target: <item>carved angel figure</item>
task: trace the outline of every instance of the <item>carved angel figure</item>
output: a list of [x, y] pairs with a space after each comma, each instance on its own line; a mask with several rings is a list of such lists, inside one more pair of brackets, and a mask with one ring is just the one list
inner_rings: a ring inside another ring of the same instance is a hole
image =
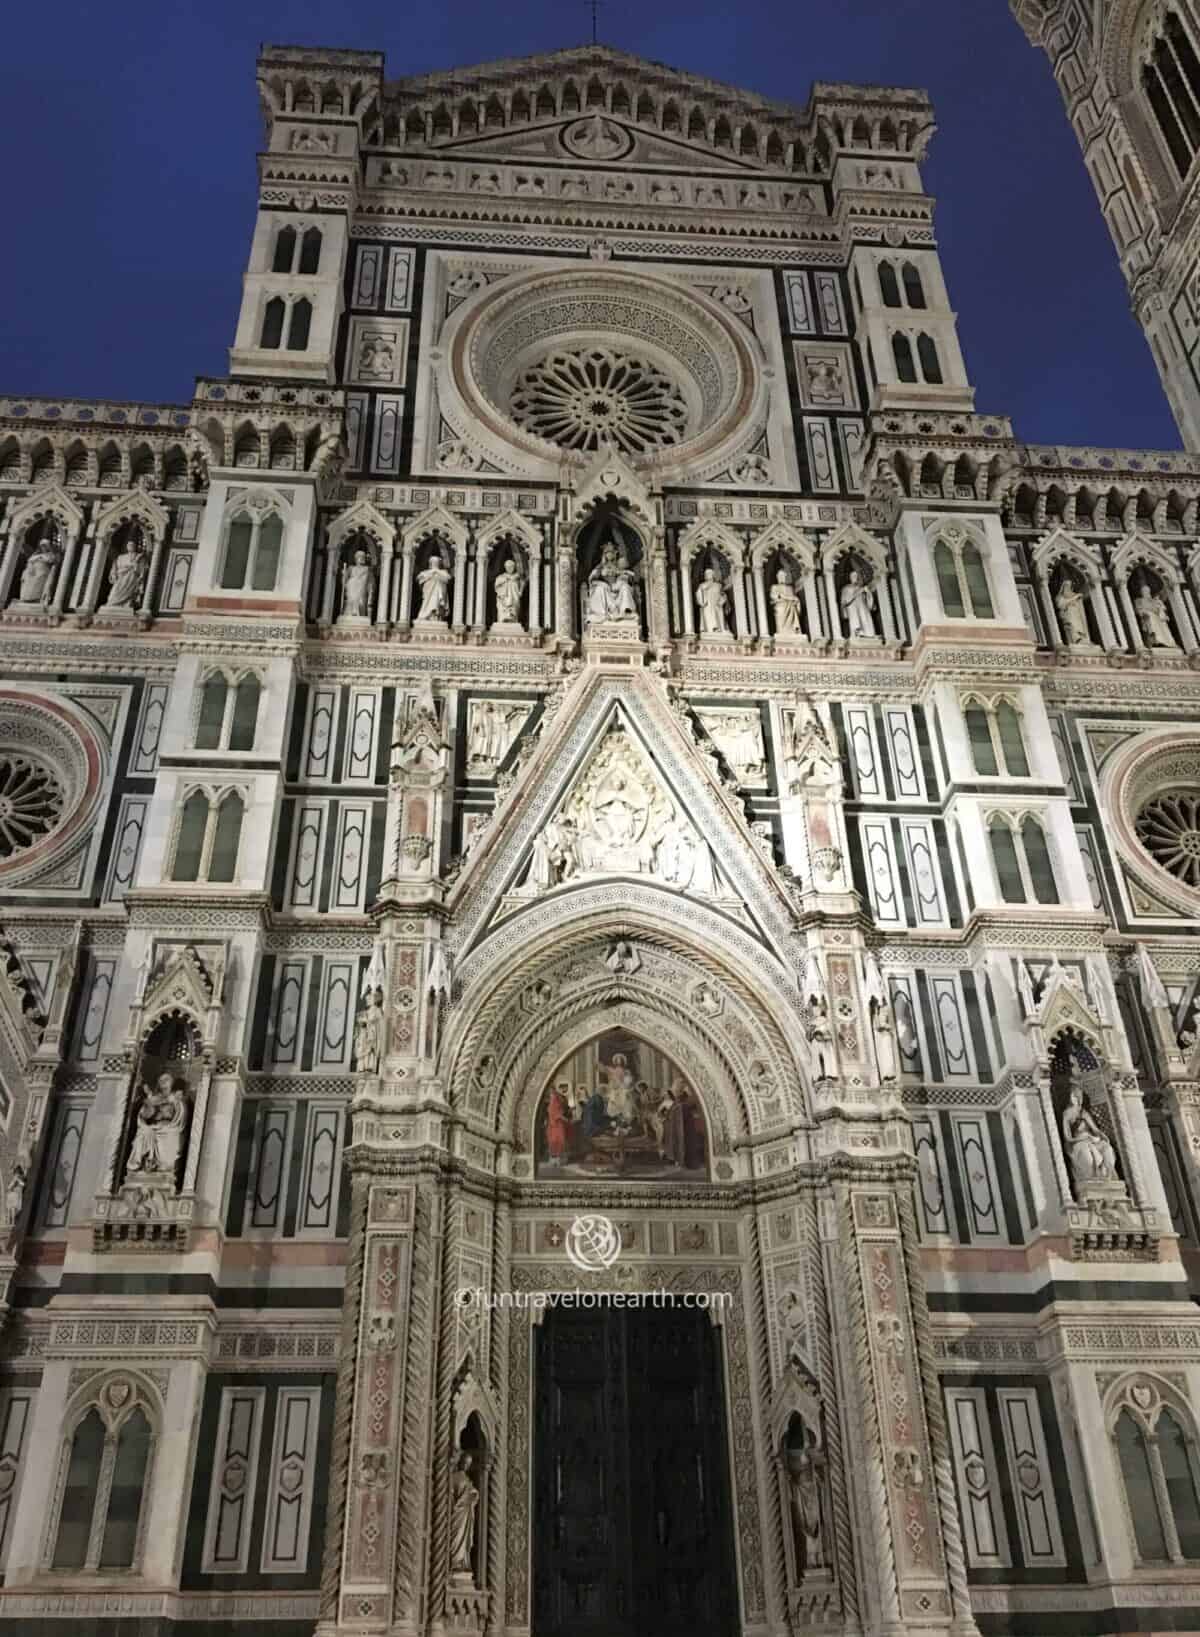
[[29, 604], [43, 603], [49, 598], [60, 559], [60, 553], [55, 535], [52, 529], [36, 543], [23, 565], [19, 585], [19, 601]]
[[1074, 580], [1068, 577], [1064, 579], [1054, 600], [1055, 606], [1058, 613], [1063, 640], [1067, 646], [1085, 645], [1090, 641], [1086, 616], [1086, 596]]

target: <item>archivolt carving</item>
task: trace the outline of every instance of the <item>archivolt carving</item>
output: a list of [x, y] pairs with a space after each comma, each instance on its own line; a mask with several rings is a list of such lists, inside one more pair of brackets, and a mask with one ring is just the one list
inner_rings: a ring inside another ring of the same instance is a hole
[[[443, 1073], [454, 1101], [526, 1147], [538, 1096], [560, 1058], [620, 1016], [632, 1030], [658, 1042], [693, 1079], [710, 1119], [715, 1148], [727, 1145], [727, 1134], [759, 1130], [783, 1117], [803, 1118], [802, 1070], [788, 1044], [788, 1025], [774, 998], [751, 993], [743, 980], [732, 975], [763, 966], [762, 951], [731, 958], [728, 972], [711, 958], [711, 942], [674, 939], [675, 947], [666, 947], [659, 911], [652, 911], [640, 927], [625, 915], [610, 922], [639, 952], [637, 971], [616, 978], [605, 959], [612, 939], [598, 928], [593, 906], [583, 927], [572, 927], [548, 945], [531, 934], [521, 940], [523, 949], [539, 948], [541, 959], [516, 966], [506, 960], [498, 984], [486, 973], [468, 987], [454, 1013], [463, 1021], [448, 1033]], [[701, 986], [721, 1000], [719, 1010], [698, 1008], [691, 998]]]

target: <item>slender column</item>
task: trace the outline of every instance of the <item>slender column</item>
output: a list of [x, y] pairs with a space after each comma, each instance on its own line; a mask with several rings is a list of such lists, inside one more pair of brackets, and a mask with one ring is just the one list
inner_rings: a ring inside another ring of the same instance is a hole
[[411, 626], [411, 612], [414, 546], [407, 541], [402, 548], [402, 564], [400, 605], [398, 611], [397, 628], [407, 632]]
[[325, 572], [325, 581], [322, 600], [321, 623], [325, 625], [331, 625], [334, 616], [339, 560], [340, 554], [331, 542], [327, 542]]
[[556, 550], [557, 566], [557, 598], [555, 612], [555, 634], [560, 641], [571, 642], [575, 636], [576, 572], [574, 553], [570, 546], [560, 542]]
[[805, 571], [803, 585], [805, 606], [807, 614], [808, 632], [811, 640], [819, 640], [824, 633], [820, 616], [819, 602], [816, 593], [816, 569]]
[[680, 577], [681, 619], [683, 634], [686, 639], [694, 636], [694, 611], [691, 582], [691, 557], [681, 555], [679, 571]]
[[1118, 587], [1118, 597], [1126, 620], [1127, 628], [1130, 634], [1128, 643], [1135, 649], [1145, 646], [1143, 641], [1140, 627], [1137, 621], [1129, 591], [1129, 579], [1127, 575]]
[[376, 623], [386, 629], [392, 623], [391, 594], [393, 576], [394, 548], [383, 548], [381, 552], [379, 597], [376, 615]]
[[743, 565], [734, 564], [733, 573], [733, 586], [735, 623], [737, 634], [742, 640], [747, 640], [750, 636], [746, 591], [746, 573]]
[[768, 619], [763, 560], [758, 559], [753, 562], [752, 572], [755, 604], [758, 616], [759, 636], [760, 643], [766, 643], [771, 635]]
[[95, 612], [98, 605], [103, 575], [109, 553], [109, 541], [97, 538], [81, 612], [89, 615]]
[[485, 625], [486, 613], [487, 578], [488, 563], [490, 559], [490, 548], [481, 548], [477, 543], [476, 550], [476, 564], [474, 594], [474, 614], [473, 623], [478, 630], [482, 631]]
[[1170, 605], [1174, 615], [1181, 642], [1186, 653], [1194, 653], [1197, 649], [1197, 638], [1195, 629], [1188, 607], [1177, 583], [1171, 583], [1167, 588]]
[[80, 537], [76, 532], [67, 543], [59, 572], [52, 603], [52, 612], [56, 618], [60, 618], [64, 610], [71, 578], [74, 573], [81, 546]]
[[1111, 618], [1110, 610], [1100, 585], [1089, 584], [1088, 595], [1097, 623], [1102, 645], [1107, 650], [1123, 647]]
[[146, 619], [150, 617], [161, 564], [165, 550], [166, 537], [165, 532], [155, 540], [141, 605], [139, 612], [141, 618]]
[[541, 557], [542, 557], [540, 541], [528, 549], [528, 587], [529, 591], [528, 628], [531, 635], [536, 636], [540, 635], [541, 625]]
[[883, 635], [886, 641], [895, 643], [899, 638], [891, 594], [894, 578], [885, 571], [880, 571], [876, 577], [877, 606], [879, 608]]
[[837, 640], [845, 636], [841, 628], [842, 624], [835, 578], [835, 565], [831, 563], [825, 565], [823, 570], [826, 588], [831, 637]]
[[662, 530], [657, 530], [649, 554], [649, 564], [647, 610], [647, 638], [652, 642], [660, 644], [669, 642], [671, 631], [668, 588], [669, 584], [665, 539]]
[[468, 572], [468, 547], [465, 542], [455, 548], [454, 559], [454, 576], [452, 594], [452, 628], [457, 632], [462, 632], [464, 628], [464, 610], [466, 587]]

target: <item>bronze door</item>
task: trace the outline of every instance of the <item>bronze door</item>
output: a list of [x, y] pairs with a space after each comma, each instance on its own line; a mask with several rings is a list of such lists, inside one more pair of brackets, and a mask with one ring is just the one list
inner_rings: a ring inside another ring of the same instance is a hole
[[734, 1570], [719, 1337], [705, 1313], [658, 1310], [557, 1310], [550, 1311], [536, 1333], [533, 1543], [534, 1637], [732, 1637], [736, 1630]]

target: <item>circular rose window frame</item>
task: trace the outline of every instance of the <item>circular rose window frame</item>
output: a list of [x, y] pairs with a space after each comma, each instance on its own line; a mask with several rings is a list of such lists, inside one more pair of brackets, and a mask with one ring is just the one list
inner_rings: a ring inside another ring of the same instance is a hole
[[1112, 838], [1123, 863], [1145, 888], [1164, 903], [1190, 919], [1200, 919], [1200, 889], [1189, 886], [1158, 862], [1146, 848], [1137, 832], [1137, 819], [1144, 806], [1160, 795], [1185, 789], [1200, 790], [1200, 732], [1180, 734], [1178, 728], [1166, 726], [1141, 733], [1114, 752], [1101, 768], [1100, 787], [1101, 804], [1110, 821]]
[[0, 861], [0, 885], [4, 890], [33, 885], [56, 867], [80, 845], [95, 818], [104, 789], [105, 759], [99, 740], [80, 715], [61, 700], [10, 688], [0, 688], [0, 755], [30, 759], [51, 770], [62, 791], [61, 816], [57, 824], [31, 846]]
[[[460, 305], [442, 331], [438, 371], [440, 409], [458, 437], [505, 471], [552, 479], [565, 467], [583, 468], [596, 455], [562, 447], [519, 426], [505, 411], [505, 395], [521, 362], [537, 350], [588, 343], [651, 353], [658, 364], [670, 359], [687, 397], [701, 408], [692, 435], [675, 444], [626, 459], [641, 471], [667, 480], [686, 473], [696, 481], [729, 465], [758, 438], [766, 421], [767, 389], [760, 350], [747, 328], [701, 291], [594, 262], [586, 266], [520, 272], [495, 283]], [[537, 316], [545, 318], [545, 329], [537, 333]]]

